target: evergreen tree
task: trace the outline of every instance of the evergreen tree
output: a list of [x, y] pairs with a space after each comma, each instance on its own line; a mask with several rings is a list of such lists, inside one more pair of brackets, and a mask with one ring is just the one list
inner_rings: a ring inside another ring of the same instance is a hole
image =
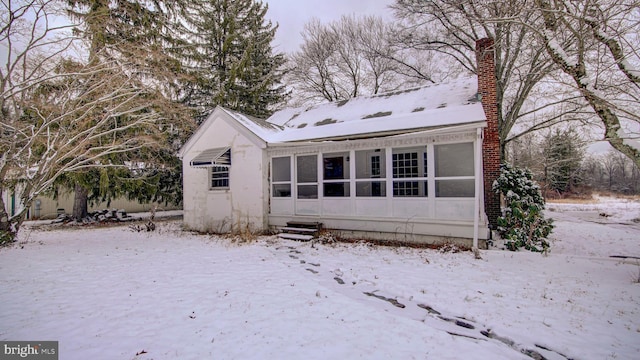
[[268, 6], [257, 0], [197, 0], [190, 4], [191, 11], [186, 20], [191, 25], [193, 38], [189, 47], [184, 48], [182, 62], [191, 77], [183, 82], [183, 102], [197, 111], [197, 121], [201, 123], [217, 104], [252, 116], [265, 117], [270, 114], [274, 106], [284, 101], [286, 93], [281, 81], [285, 59], [283, 54], [274, 53], [271, 46], [277, 27], [265, 19]]
[[[189, 114], [171, 99], [173, 88], [182, 74], [179, 62], [173, 56], [184, 43], [180, 36], [180, 23], [169, 20], [178, 16], [180, 2], [170, 2], [135, 0], [68, 0], [68, 14], [80, 23], [74, 30], [88, 42], [88, 64], [116, 63], [124, 75], [138, 82], [141, 97], [146, 96], [147, 105], [134, 108], [121, 116], [125, 117], [152, 111], [161, 113], [165, 122], [156, 124], [163, 131], [154, 138], [158, 146], [141, 148], [125, 153], [112, 154], [100, 163], [101, 170], [75, 171], [59, 178], [57, 184], [75, 191], [73, 218], [80, 219], [87, 215], [88, 200], [107, 200], [124, 195], [141, 201], [162, 200], [175, 202], [181, 200], [180, 162], [173, 154], [192, 128]], [[93, 109], [98, 115], [102, 109]], [[103, 78], [96, 81], [109, 81]]]
[[545, 202], [538, 185], [532, 179], [530, 170], [513, 167], [507, 164], [502, 164], [500, 177], [493, 183], [492, 188], [496, 193], [500, 193], [504, 198], [505, 204], [503, 215], [498, 218], [498, 231], [508, 250], [516, 251], [522, 248], [536, 252], [547, 252], [550, 246], [548, 238], [554, 228], [552, 219], [545, 219], [543, 212], [545, 208]]
[[577, 185], [582, 181], [581, 171], [582, 167], [581, 164], [584, 157], [584, 149], [583, 142], [575, 132], [571, 130], [562, 130], [556, 129], [547, 136], [543, 141], [544, 180], [548, 188], [559, 193], [564, 193], [569, 192]]

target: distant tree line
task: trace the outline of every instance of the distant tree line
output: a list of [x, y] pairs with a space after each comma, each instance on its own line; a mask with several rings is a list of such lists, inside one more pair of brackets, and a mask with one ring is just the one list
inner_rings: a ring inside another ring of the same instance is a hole
[[583, 164], [582, 168], [585, 174], [585, 184], [594, 190], [607, 191], [630, 195], [635, 195], [640, 194], [640, 169], [626, 156], [614, 150], [611, 150], [605, 154], [597, 155], [592, 155], [586, 158]]
[[640, 170], [630, 158], [612, 149], [605, 153], [590, 153], [586, 151], [587, 142], [573, 129], [554, 129], [543, 133], [535, 133], [524, 136], [512, 142], [507, 151], [509, 162], [518, 167], [527, 168], [532, 171], [534, 179], [540, 184], [546, 197], [553, 198], [590, 196], [592, 192], [608, 192], [629, 195], [635, 195], [640, 194]]

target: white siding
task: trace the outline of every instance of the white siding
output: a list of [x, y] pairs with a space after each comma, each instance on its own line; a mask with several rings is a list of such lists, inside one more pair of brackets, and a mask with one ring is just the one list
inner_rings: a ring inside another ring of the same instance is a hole
[[[184, 223], [187, 228], [199, 231], [210, 232], [244, 231], [248, 229], [252, 231], [259, 231], [267, 228], [265, 211], [268, 203], [266, 184], [268, 174], [266, 155], [263, 150], [234, 127], [223, 112], [214, 112], [215, 118], [207, 120], [207, 126], [194, 144], [183, 155], [184, 193]], [[231, 147], [231, 163], [228, 189], [211, 189], [210, 169], [206, 168], [193, 168], [188, 163], [203, 150], [225, 146]]]

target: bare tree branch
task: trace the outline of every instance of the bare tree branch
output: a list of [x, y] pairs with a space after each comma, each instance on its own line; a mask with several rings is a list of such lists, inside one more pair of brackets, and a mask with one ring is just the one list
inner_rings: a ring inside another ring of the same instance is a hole
[[[638, 51], [624, 52], [620, 45], [624, 39], [637, 33], [618, 32], [614, 35], [609, 35], [603, 32], [595, 21], [593, 15], [597, 15], [600, 23], [606, 24], [611, 29], [637, 29], [640, 23], [636, 9], [639, 4], [635, 1], [618, 0], [610, 3], [607, 8], [602, 8], [597, 1], [585, 0], [572, 2], [557, 0], [536, 0], [536, 7], [544, 19], [544, 29], [536, 32], [544, 41], [546, 51], [563, 72], [573, 79], [574, 85], [600, 120], [605, 130], [605, 139], [617, 150], [629, 157], [636, 165], [640, 167], [640, 143], [637, 139], [638, 133], [630, 133], [625, 128], [628, 123], [640, 124], [639, 108], [637, 102], [624, 102], [625, 98], [638, 98], [640, 88], [637, 81], [636, 73], [631, 64], [640, 64], [640, 58], [632, 56]], [[600, 45], [605, 45], [609, 56], [597, 56]], [[616, 91], [606, 91], [607, 87]], [[613, 64], [617, 71], [609, 65]]]

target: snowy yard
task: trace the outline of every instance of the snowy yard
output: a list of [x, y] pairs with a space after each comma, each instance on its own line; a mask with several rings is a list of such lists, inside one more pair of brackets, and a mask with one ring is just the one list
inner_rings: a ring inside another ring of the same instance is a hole
[[237, 244], [228, 239], [181, 232], [179, 221], [160, 222], [155, 233], [133, 232], [127, 226], [94, 228], [56, 228], [28, 226], [20, 233], [20, 244], [0, 251], [0, 340], [58, 340], [61, 359], [443, 359], [530, 359], [538, 354], [548, 359], [640, 359], [640, 260], [609, 257], [615, 255], [640, 257], [640, 202], [605, 199], [596, 204], [551, 204], [547, 215], [557, 220], [550, 255], [546, 256], [526, 252], [482, 251], [482, 260], [474, 260], [472, 253], [443, 253], [436, 250], [378, 247], [362, 244], [315, 245], [263, 237], [249, 244]]

